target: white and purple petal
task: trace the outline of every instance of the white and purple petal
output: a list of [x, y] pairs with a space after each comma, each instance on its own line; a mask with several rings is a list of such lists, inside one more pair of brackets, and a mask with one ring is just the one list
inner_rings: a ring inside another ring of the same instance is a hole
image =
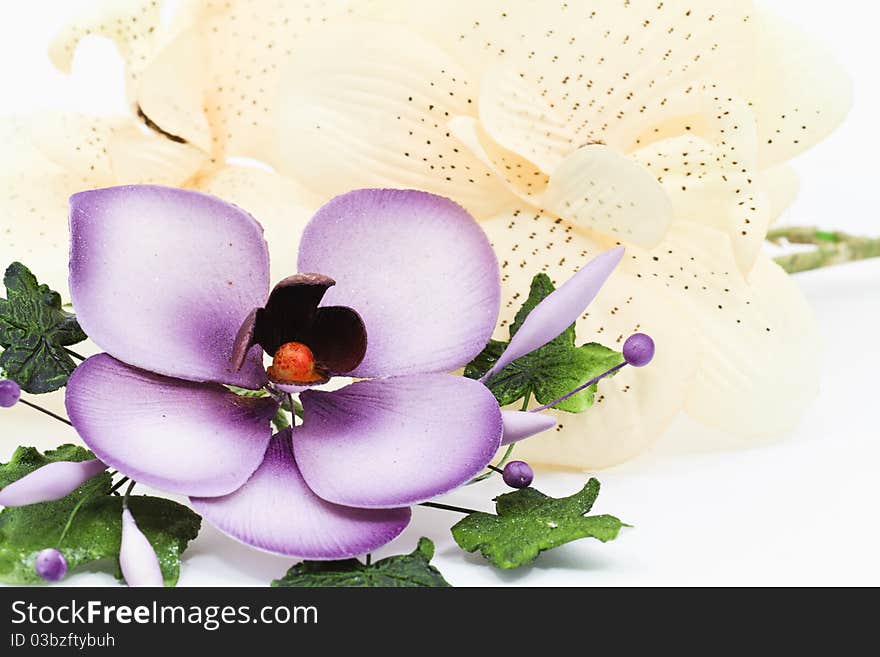
[[120, 569], [126, 582], [129, 587], [161, 587], [165, 585], [158, 558], [152, 545], [137, 525], [129, 509], [125, 508], [122, 513], [121, 527], [122, 525], [119, 559]]
[[191, 500], [195, 509], [209, 522], [225, 533], [246, 544], [269, 552], [308, 559], [342, 559], [369, 552], [395, 539], [409, 523], [412, 512], [407, 508], [379, 509], [361, 509], [337, 505], [319, 498], [303, 480], [291, 449], [291, 432], [289, 428], [273, 437], [262, 464], [243, 487], [223, 497], [198, 497]]
[[105, 351], [130, 365], [190, 381], [210, 381], [257, 389], [266, 381], [259, 349], [252, 349], [239, 372], [230, 366], [236, 334], [250, 312], [265, 302], [269, 286], [268, 253], [261, 226], [243, 210], [214, 197], [188, 190], [145, 185], [135, 185], [80, 192], [70, 198], [71, 255], [70, 266], [70, 287], [78, 318], [86, 333]]
[[557, 337], [578, 319], [590, 304], [622, 258], [624, 250], [621, 246], [601, 254], [592, 260], [539, 303], [531, 312], [512, 338], [502, 355], [489, 371], [480, 379], [485, 381], [515, 360], [535, 350]]
[[338, 196], [322, 207], [307, 225], [300, 243], [298, 266], [300, 272], [319, 272], [336, 280], [336, 286], [327, 290], [322, 304], [352, 307], [363, 318], [367, 334], [367, 349], [363, 361], [351, 374], [357, 378], [451, 371], [467, 363], [482, 350], [494, 329], [499, 309], [500, 287], [497, 259], [482, 229], [465, 210], [449, 199], [420, 191], [408, 190], [364, 189]]
[[170, 492], [191, 495], [223, 495], [240, 487], [259, 465], [271, 436], [270, 422], [278, 406], [272, 399], [242, 397], [216, 384], [198, 384], [165, 377], [131, 367], [103, 353], [84, 361], [69, 379], [66, 392], [67, 412], [79, 435], [101, 460], [138, 482]]
[[501, 412], [503, 425], [502, 445], [508, 445], [525, 439], [553, 428], [556, 424], [556, 420], [552, 415], [525, 411], [514, 411], [504, 410]]
[[428, 374], [356, 382], [342, 389], [330, 392], [311, 390], [301, 393], [305, 422], [293, 432], [294, 451], [304, 479], [317, 495], [334, 503], [367, 508], [387, 508], [418, 503], [449, 491], [468, 481], [488, 464], [500, 445], [502, 430], [501, 412], [494, 397], [481, 383], [459, 376], [440, 374]]
[[50, 463], [41, 467], [0, 489], [0, 507], [15, 507], [61, 499], [90, 479], [106, 469], [107, 465], [97, 459], [77, 462], [61, 461]]

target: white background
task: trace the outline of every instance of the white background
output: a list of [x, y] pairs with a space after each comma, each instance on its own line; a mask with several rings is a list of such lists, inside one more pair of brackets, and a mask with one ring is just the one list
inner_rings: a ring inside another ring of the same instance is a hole
[[[413, 524], [399, 540], [375, 556], [410, 550], [422, 534], [437, 542], [436, 563], [454, 585], [831, 585], [880, 584], [877, 470], [880, 466], [880, 433], [877, 428], [880, 316], [880, 264], [879, 260], [797, 275], [797, 280], [817, 312], [825, 338], [824, 373], [821, 396], [795, 433], [771, 443], [707, 448], [707, 432], [682, 419], [658, 446], [631, 463], [602, 472], [603, 493], [595, 510], [614, 514], [636, 526], [611, 544], [583, 541], [544, 554], [533, 566], [505, 574], [456, 548], [447, 529], [458, 517], [443, 511], [416, 509]], [[880, 98], [877, 69], [880, 58], [876, 28], [880, 13], [873, 3], [854, 1], [765, 0], [766, 4], [827, 43], [855, 79], [857, 103], [848, 120], [831, 138], [795, 162], [802, 177], [802, 193], [783, 221], [880, 235], [877, 206]], [[45, 55], [46, 42], [65, 17], [88, 5], [88, 0], [0, 0], [0, 114], [59, 105], [84, 111], [122, 111], [120, 66], [109, 43], [90, 47], [89, 73], [66, 79], [52, 69]], [[181, 585], [264, 585], [284, 572], [292, 560], [258, 553], [230, 541], [206, 525], [183, 562]], [[49, 447], [74, 437], [43, 418], [18, 421], [28, 410], [19, 405], [0, 418], [0, 462], [20, 443]], [[447, 502], [489, 510], [488, 499], [505, 489], [496, 480], [449, 495]], [[539, 473], [536, 485], [551, 495], [568, 495], [583, 485], [583, 475]], [[109, 574], [85, 573], [68, 578], [66, 585], [115, 584]]]

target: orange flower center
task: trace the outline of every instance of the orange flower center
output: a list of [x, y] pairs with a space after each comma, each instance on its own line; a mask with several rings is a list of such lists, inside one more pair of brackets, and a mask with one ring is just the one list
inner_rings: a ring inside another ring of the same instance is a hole
[[309, 347], [299, 342], [291, 342], [281, 345], [274, 355], [273, 363], [268, 369], [268, 373], [271, 379], [283, 383], [311, 383], [323, 379], [322, 375], [316, 371], [314, 355]]

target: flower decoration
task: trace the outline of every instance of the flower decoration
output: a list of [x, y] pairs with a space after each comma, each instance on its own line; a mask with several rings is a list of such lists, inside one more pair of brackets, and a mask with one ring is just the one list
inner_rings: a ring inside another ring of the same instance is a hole
[[[602, 412], [575, 416], [555, 411], [558, 427], [523, 448], [531, 461], [589, 468], [621, 462], [657, 439], [682, 411], [711, 427], [746, 437], [778, 433], [793, 427], [816, 392], [818, 335], [812, 315], [795, 285], [759, 250], [768, 227], [795, 195], [797, 182], [786, 162], [826, 136], [846, 114], [851, 98], [849, 82], [822, 48], [749, 1], [573, 3], [451, 1], [430, 6], [394, 0], [342, 0], [280, 6], [271, 0], [183, 1], [171, 20], [162, 22], [160, 2], [112, 1], [66, 27], [49, 52], [57, 67], [68, 71], [79, 40], [94, 33], [114, 39], [126, 63], [130, 115], [110, 120], [79, 116], [26, 117], [8, 124], [0, 228], [11, 236], [0, 247], [6, 259], [36, 257], [56, 287], [65, 281], [63, 232], [57, 221], [68, 195], [80, 189], [130, 183], [171, 184], [218, 194], [262, 218], [277, 264], [295, 248], [297, 230], [325, 198], [359, 186], [416, 188], [453, 198], [482, 222], [502, 266], [501, 319], [509, 324], [530, 275], [542, 270], [561, 283], [592, 256], [623, 243], [628, 255], [603, 295], [578, 322], [579, 330], [620, 344], [633, 332], [647, 331], [665, 346], [645, 373], [621, 372], [596, 398]], [[243, 166], [236, 157], [254, 158], [272, 168]]]
[[[509, 443], [550, 427], [554, 421], [534, 414], [501, 412], [493, 394], [478, 381], [446, 373], [463, 367], [484, 348], [496, 323], [500, 291], [497, 260], [483, 232], [467, 212], [449, 200], [425, 192], [401, 190], [359, 190], [331, 200], [309, 221], [299, 245], [298, 274], [284, 279], [269, 293], [268, 253], [259, 223], [237, 207], [197, 192], [154, 186], [127, 186], [79, 193], [71, 198], [71, 289], [80, 324], [105, 352], [82, 362], [68, 381], [65, 404], [74, 427], [101, 461], [143, 484], [190, 496], [195, 509], [225, 533], [263, 550], [311, 558], [339, 558], [367, 552], [397, 536], [410, 521], [410, 507], [464, 484], [485, 468], [501, 444], [507, 426]], [[522, 329], [523, 340], [510, 344], [513, 359], [546, 343], [567, 326], [594, 297], [623, 254], [619, 248], [593, 261], [570, 283], [545, 299]], [[299, 394], [304, 422], [271, 436], [269, 422], [288, 395]], [[340, 374], [360, 379], [334, 391], [315, 389]], [[263, 397], [239, 395], [228, 386], [271, 392]], [[274, 360], [264, 369], [263, 353]]]

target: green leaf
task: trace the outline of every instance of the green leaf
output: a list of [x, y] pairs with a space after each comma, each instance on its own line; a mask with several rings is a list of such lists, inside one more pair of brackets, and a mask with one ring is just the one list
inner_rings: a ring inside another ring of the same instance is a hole
[[[575, 327], [573, 323], [564, 332], [542, 347], [516, 360], [485, 382], [502, 406], [511, 405], [532, 393], [540, 404], [550, 403], [622, 362], [622, 354], [595, 342], [576, 346]], [[532, 310], [555, 289], [548, 275], [541, 273], [533, 278], [529, 296], [517, 314], [510, 328], [510, 337], [514, 336]], [[486, 347], [465, 369], [465, 377], [480, 379], [495, 363], [507, 347], [507, 342], [492, 340]], [[554, 406], [556, 409], [575, 413], [586, 411], [593, 403], [597, 387], [596, 383]]]
[[429, 563], [434, 553], [434, 545], [429, 539], [422, 537], [413, 553], [393, 556], [368, 565], [354, 559], [335, 561], [304, 561], [290, 568], [283, 578], [273, 581], [272, 587], [446, 587], [450, 586], [436, 568]]
[[571, 496], [559, 499], [550, 497], [533, 488], [527, 488], [495, 497], [497, 515], [479, 512], [471, 513], [451, 528], [453, 537], [461, 548], [469, 552], [480, 550], [483, 557], [499, 568], [508, 569], [520, 567], [532, 561], [542, 552], [578, 539], [590, 537], [605, 542], [615, 539], [624, 523], [610, 515], [586, 516], [599, 494], [599, 481], [591, 478], [581, 491]]
[[[105, 472], [92, 478], [62, 500], [6, 509], [0, 512], [0, 581], [12, 584], [31, 584], [43, 581], [35, 574], [33, 563], [37, 553], [48, 547], [56, 547], [64, 553], [70, 571], [87, 566], [98, 568], [115, 568], [118, 577], [118, 556], [121, 534], [122, 497], [111, 495], [112, 477]], [[174, 585], [179, 577], [179, 559], [189, 541], [197, 537], [201, 520], [199, 516], [184, 506], [166, 499], [144, 496], [132, 496], [129, 500], [129, 507], [140, 529], [150, 541], [158, 556], [166, 585]], [[84, 461], [95, 457], [88, 450], [72, 445], [65, 445], [42, 454], [32, 447], [19, 447], [8, 464], [0, 464], [0, 486], [5, 486], [44, 465], [58, 461]], [[74, 507], [83, 502], [62, 542], [58, 542]]]
[[0, 347], [4, 348], [0, 356], [0, 368], [7, 378], [14, 380], [27, 392], [34, 394], [50, 392], [63, 387], [76, 365], [63, 347], [81, 342], [87, 337], [78, 324], [74, 315], [63, 310], [60, 295], [45, 285], [40, 285], [32, 273], [21, 263], [16, 262], [9, 266], [5, 274], [6, 299], [0, 298]]
[[291, 425], [287, 413], [283, 408], [279, 408], [272, 420], [272, 422], [276, 430], [277, 431], [281, 431], [290, 427]]
[[[291, 406], [286, 402], [280, 405], [272, 421], [276, 431], [281, 431], [290, 427], [291, 423], [288, 414]], [[238, 395], [243, 397], [254, 398], [265, 398], [271, 396], [265, 389], [257, 390], [252, 390], [231, 385], [227, 385], [226, 388]]]

